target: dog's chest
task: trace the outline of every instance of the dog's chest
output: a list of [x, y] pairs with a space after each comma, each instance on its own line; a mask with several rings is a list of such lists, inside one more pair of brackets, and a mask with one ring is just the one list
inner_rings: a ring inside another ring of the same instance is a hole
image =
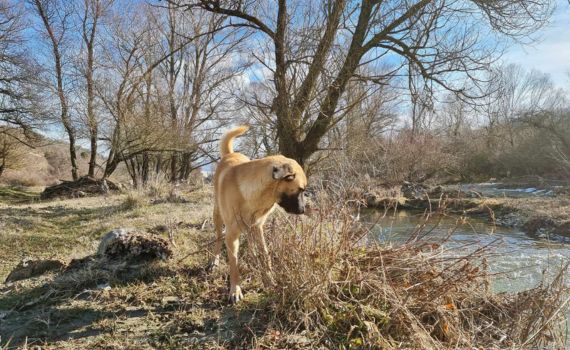
[[255, 225], [263, 225], [267, 218], [273, 211], [275, 209], [275, 205], [272, 205], [271, 207], [258, 210], [254, 212], [254, 215], [252, 219], [252, 223]]

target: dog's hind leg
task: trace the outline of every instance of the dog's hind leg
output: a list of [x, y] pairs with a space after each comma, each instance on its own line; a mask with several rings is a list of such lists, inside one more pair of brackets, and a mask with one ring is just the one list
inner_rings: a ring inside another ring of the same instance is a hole
[[214, 268], [218, 266], [223, 242], [223, 221], [221, 216], [217, 205], [215, 205], [213, 213], [213, 221], [216, 234], [216, 239], [214, 249], [214, 255], [209, 262], [207, 267], [207, 271], [211, 272]]
[[241, 289], [239, 285], [238, 253], [239, 251], [239, 236], [240, 232], [238, 227], [232, 225], [232, 226], [226, 228], [227, 231], [225, 239], [227, 251], [228, 258], [228, 262], [230, 273], [230, 290], [229, 301], [234, 304], [240, 301], [243, 297]]

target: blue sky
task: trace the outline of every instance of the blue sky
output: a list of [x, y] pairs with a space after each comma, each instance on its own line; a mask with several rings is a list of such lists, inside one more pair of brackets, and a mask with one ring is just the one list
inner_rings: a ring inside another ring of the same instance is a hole
[[511, 47], [503, 57], [504, 61], [518, 64], [528, 69], [536, 69], [546, 73], [550, 74], [554, 82], [558, 85], [562, 87], [570, 88], [570, 5], [568, 0], [558, 0], [558, 4], [557, 9], [549, 25], [544, 29], [537, 33], [535, 42], [529, 45], [522, 46], [518, 45]]

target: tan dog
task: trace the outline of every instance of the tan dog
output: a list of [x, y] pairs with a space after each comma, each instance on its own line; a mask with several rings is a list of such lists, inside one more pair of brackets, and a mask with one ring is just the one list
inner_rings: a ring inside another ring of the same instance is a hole
[[243, 298], [239, 282], [238, 258], [239, 242], [240, 233], [251, 229], [259, 250], [264, 253], [269, 268], [268, 250], [264, 239], [263, 226], [268, 216], [273, 210], [276, 203], [285, 209], [289, 213], [300, 214], [304, 213], [304, 205], [303, 192], [307, 184], [307, 179], [301, 166], [294, 160], [280, 155], [251, 160], [242, 154], [233, 152], [232, 144], [235, 137], [243, 134], [248, 130], [248, 126], [240, 126], [226, 133], [222, 139], [220, 146], [222, 157], [215, 172], [214, 179], [215, 203], [214, 207], [213, 218], [217, 239], [214, 252], [214, 257], [209, 265], [209, 270], [218, 265], [222, 246], [222, 224], [226, 227], [225, 241], [227, 249], [228, 261], [230, 272], [230, 302], [235, 303]]

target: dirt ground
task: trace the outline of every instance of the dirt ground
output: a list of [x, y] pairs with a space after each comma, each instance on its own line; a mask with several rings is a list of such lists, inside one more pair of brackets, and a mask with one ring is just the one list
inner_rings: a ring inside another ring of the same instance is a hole
[[[247, 331], [253, 322], [263, 322], [263, 301], [256, 292], [256, 286], [248, 286], [247, 271], [243, 271], [248, 292], [244, 302], [238, 308], [228, 306], [225, 270], [223, 266], [212, 274], [206, 275], [203, 270], [208, 258], [207, 253], [198, 246], [214, 237], [207, 219], [211, 216], [210, 191], [202, 190], [182, 194], [187, 203], [152, 202], [147, 195], [132, 194], [41, 202], [34, 200], [36, 192], [3, 189], [0, 207], [0, 248], [3, 256], [0, 262], [0, 280], [4, 281], [9, 272], [22, 258], [71, 260], [93, 254], [102, 235], [115, 228], [134, 227], [172, 238], [176, 244], [173, 260], [123, 270], [117, 269], [102, 275], [97, 271], [46, 276], [7, 284], [0, 284], [0, 349], [39, 345], [47, 349], [91, 349], [96, 347], [110, 349], [177, 348], [185, 347], [222, 348], [248, 344], [254, 335]], [[191, 256], [186, 254], [203, 250]]]

